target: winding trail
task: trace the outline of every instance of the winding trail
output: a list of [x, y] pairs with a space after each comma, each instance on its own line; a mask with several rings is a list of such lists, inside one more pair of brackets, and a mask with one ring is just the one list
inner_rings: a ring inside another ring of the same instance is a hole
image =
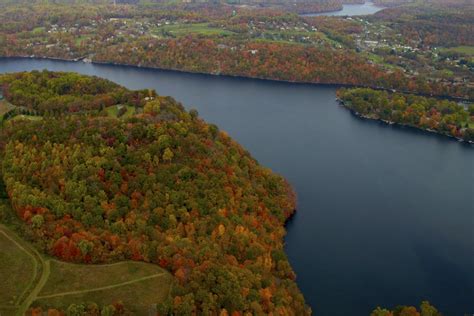
[[41, 258], [42, 266], [43, 266], [41, 278], [40, 279], [33, 290], [24, 302], [20, 307], [19, 312], [24, 311], [19, 315], [25, 315], [25, 314], [29, 307], [37, 298], [37, 296], [42, 289], [46, 283], [49, 277], [50, 273], [50, 262], [51, 261], [47, 260], [46, 261]]
[[26, 250], [26, 248], [24, 247], [12, 237], [8, 235], [5, 231], [6, 228], [2, 225], [0, 225], [0, 233], [13, 243], [21, 250], [29, 256], [32, 260], [34, 273], [30, 281], [23, 291], [18, 297], [16, 301], [14, 306], [18, 306], [20, 303], [22, 299], [26, 294], [30, 287], [33, 286], [33, 283], [36, 279], [38, 272], [38, 263], [36, 257]]
[[[33, 260], [34, 268], [34, 275], [28, 285], [23, 292], [19, 297], [14, 307], [17, 307], [16, 315], [25, 315], [28, 309], [32, 302], [36, 299], [37, 295], [41, 290], [46, 282], [49, 276], [50, 272], [50, 267], [49, 260], [44, 260], [38, 251], [32, 247], [27, 245], [24, 243], [17, 241], [17, 239], [21, 240], [9, 229], [5, 225], [0, 224], [0, 233], [12, 242], [20, 249], [28, 255]], [[39, 280], [35, 285], [34, 283], [38, 276], [38, 271], [39, 267], [41, 270], [41, 275]], [[21, 300], [28, 291], [31, 293], [22, 301]]]
[[[45, 299], [70, 295], [74, 295], [112, 289], [160, 277], [166, 275], [166, 271], [161, 272], [131, 280], [126, 281], [110, 285], [88, 289], [64, 292], [46, 295], [39, 295], [49, 278], [51, 270], [51, 261], [56, 259], [46, 259], [34, 248], [25, 242], [5, 225], [0, 224], [0, 233], [4, 236], [32, 259], [34, 267], [34, 273], [30, 281], [25, 288], [14, 304], [10, 305], [0, 305], [4, 309], [12, 310], [12, 315], [22, 316], [26, 314], [29, 308], [34, 301], [40, 299]], [[90, 265], [90, 267], [112, 266], [124, 263], [118, 262], [116, 263], [97, 265]], [[168, 296], [170, 295], [172, 284], [169, 284]]]

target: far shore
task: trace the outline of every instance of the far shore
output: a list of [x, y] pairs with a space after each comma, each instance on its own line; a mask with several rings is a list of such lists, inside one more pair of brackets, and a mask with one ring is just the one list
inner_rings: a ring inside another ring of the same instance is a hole
[[[262, 81], [286, 83], [325, 86], [339, 88], [370, 88], [376, 90], [394, 92], [394, 89], [365, 85], [359, 85], [339, 83], [312, 82], [302, 81], [296, 81], [276, 79], [261, 77], [214, 73], [200, 72], [171, 68], [162, 68], [150, 66], [146, 66], [122, 63], [108, 62], [104, 62], [91, 60], [86, 57], [70, 58], [71, 59], [45, 56], [24, 56], [20, 55], [18, 56], [0, 56], [0, 59], [11, 59], [15, 58], [26, 59], [35, 59], [54, 60], [68, 62], [82, 62], [88, 64], [120, 66], [132, 67], [137, 68], [155, 70], [192, 74], [196, 74], [217, 77], [260, 80]], [[474, 102], [474, 99], [458, 97], [446, 95], [434, 95], [403, 90], [397, 90], [396, 92], [404, 93], [439, 99], [443, 99], [461, 102]]]

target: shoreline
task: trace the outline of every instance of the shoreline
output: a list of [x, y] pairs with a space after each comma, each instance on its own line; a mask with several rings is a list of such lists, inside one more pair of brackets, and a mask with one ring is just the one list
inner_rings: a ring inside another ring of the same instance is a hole
[[[97, 65], [122, 66], [153, 70], [166, 71], [178, 73], [201, 75], [216, 77], [244, 79], [248, 79], [271, 82], [288, 83], [292, 84], [307, 85], [325, 86], [339, 88], [367, 88], [382, 91], [394, 92], [394, 89], [389, 88], [377, 87], [366, 85], [360, 85], [340, 83], [311, 82], [301, 81], [296, 81], [249, 76], [239, 75], [223, 74], [203, 72], [196, 72], [172, 68], [163, 68], [148, 66], [110, 62], [92, 61], [88, 62], [82, 61], [88, 57], [81, 57], [70, 59], [54, 57], [34, 56], [0, 56], [0, 59], [37, 59], [59, 61], [75, 63], [81, 62], [87, 64]], [[458, 97], [446, 95], [431, 95], [422, 93], [403, 90], [396, 90], [396, 92], [421, 96], [438, 99], [443, 99], [462, 102], [474, 102], [474, 99]]]
[[427, 128], [422, 128], [415, 126], [407, 124], [390, 121], [378, 118], [371, 117], [367, 115], [364, 115], [352, 109], [345, 105], [343, 101], [337, 98], [339, 105], [350, 111], [352, 115], [356, 116], [356, 117], [364, 120], [368, 120], [385, 124], [386, 125], [399, 127], [408, 128], [415, 130], [420, 131], [427, 134], [433, 134], [445, 138], [449, 138], [454, 141], [462, 143], [466, 145], [474, 146], [474, 141], [468, 141], [462, 138], [453, 136], [449, 134], [443, 133]]
[[343, 9], [344, 4], [343, 4], [340, 9], [334, 10], [331, 9], [319, 11], [317, 12], [313, 12], [302, 13], [300, 12], [296, 14], [300, 15], [298, 16], [305, 17], [323, 16], [328, 13], [333, 13], [342, 11]]
[[[336, 13], [344, 10], [344, 6], [354, 6], [373, 5], [374, 7], [381, 8], [380, 12], [381, 11], [390, 7], [381, 6], [374, 3], [373, 1], [368, 0], [363, 3], [342, 3], [342, 5], [341, 9], [337, 10], [330, 10], [315, 12], [303, 13], [298, 14], [299, 16], [303, 17], [307, 17], [328, 16], [334, 16], [333, 14], [329, 15], [326, 14], [329, 13]], [[376, 13], [367, 13], [369, 14], [364, 14], [360, 15], [356, 14], [352, 15], [337, 15], [344, 17], [357, 16], [372, 15]]]

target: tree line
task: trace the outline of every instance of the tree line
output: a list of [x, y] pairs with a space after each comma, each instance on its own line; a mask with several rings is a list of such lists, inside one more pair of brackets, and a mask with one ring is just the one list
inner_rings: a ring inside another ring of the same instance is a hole
[[338, 90], [338, 96], [346, 107], [365, 117], [387, 121], [411, 126], [426, 130], [428, 130], [462, 139], [469, 142], [474, 141], [474, 105], [464, 106], [448, 100], [442, 100], [406, 94], [396, 93], [392, 93], [370, 89], [357, 88], [359, 89], [344, 89]]

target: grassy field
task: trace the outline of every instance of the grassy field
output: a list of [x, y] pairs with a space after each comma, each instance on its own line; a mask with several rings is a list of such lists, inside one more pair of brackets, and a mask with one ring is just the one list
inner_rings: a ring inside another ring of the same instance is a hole
[[4, 100], [0, 100], [0, 120], [4, 119], [3, 118], [3, 115], [15, 107], [9, 103], [8, 102]]
[[176, 36], [183, 36], [187, 35], [191, 33], [209, 36], [214, 35], [220, 35], [225, 36], [235, 34], [235, 33], [227, 30], [210, 26], [206, 23], [196, 23], [192, 24], [186, 24], [166, 25], [158, 27], [152, 32], [156, 35], [164, 34], [162, 32], [168, 32]]
[[[117, 117], [118, 117], [119, 109], [120, 108], [116, 105], [105, 108], [104, 110], [107, 114], [108, 116]], [[123, 118], [127, 118], [130, 117], [135, 114], [135, 107], [131, 106], [126, 106], [127, 110], [122, 116], [119, 117]]]
[[27, 115], [20, 114], [13, 117], [12, 120], [17, 120], [24, 119], [33, 121], [37, 120], [41, 120], [42, 118], [41, 116], [37, 116]]
[[457, 47], [443, 48], [442, 51], [448, 51], [455, 52], [463, 54], [470, 56], [474, 56], [474, 46], [459, 46]]
[[32, 32], [32, 33], [36, 34], [41, 33], [46, 31], [46, 28], [44, 27], [37, 27], [33, 29]]
[[0, 279], [2, 282], [0, 292], [0, 314], [5, 315], [13, 314], [18, 308], [18, 306], [25, 297], [35, 281], [38, 274], [36, 261], [21, 244], [15, 237], [0, 230]]
[[88, 265], [67, 263], [54, 260], [51, 260], [51, 274], [47, 282], [38, 296], [46, 296], [64, 292], [88, 290], [92, 288], [100, 288], [116, 284], [120, 284], [150, 276], [166, 272], [157, 265], [152, 265], [141, 262], [129, 262], [129, 261], [106, 265]]
[[[43, 283], [43, 279], [47, 276], [48, 266], [37, 251], [2, 224], [0, 224], [0, 246], [2, 250], [0, 254], [0, 279], [2, 282], [0, 289], [0, 312], [2, 316], [17, 315], [24, 315], [33, 298], [38, 291], [38, 287]], [[1, 206], [3, 211], [9, 208], [9, 203], [5, 203], [5, 199], [2, 199]]]
[[158, 266], [141, 262], [127, 261], [104, 265], [94, 265], [76, 264], [61, 262], [40, 254], [30, 245], [18, 237], [7, 227], [0, 224], [0, 278], [1, 282], [0, 291], [0, 315], [5, 316], [24, 315], [30, 306], [52, 307], [66, 310], [70, 304], [78, 304], [92, 302], [96, 303], [100, 306], [107, 305], [120, 301], [130, 310], [137, 315], [147, 314], [153, 304], [161, 302], [169, 296], [174, 279], [172, 275]]
[[92, 37], [91, 35], [82, 35], [75, 38], [75, 43], [77, 46], [81, 45], [82, 42]]
[[156, 265], [129, 261], [106, 265], [84, 265], [67, 263], [51, 260], [51, 272], [48, 280], [34, 302], [33, 306], [52, 307], [66, 309], [70, 304], [84, 302], [94, 302], [100, 305], [108, 305], [121, 300], [132, 312], [140, 315], [146, 314], [151, 305], [161, 302], [168, 297], [173, 279], [170, 274]]
[[390, 64], [389, 64], [384, 61], [383, 57], [373, 53], [369, 52], [365, 52], [364, 54], [368, 60], [369, 60], [376, 64], [381, 65], [389, 69], [393, 69], [400, 68], [394, 65]]

